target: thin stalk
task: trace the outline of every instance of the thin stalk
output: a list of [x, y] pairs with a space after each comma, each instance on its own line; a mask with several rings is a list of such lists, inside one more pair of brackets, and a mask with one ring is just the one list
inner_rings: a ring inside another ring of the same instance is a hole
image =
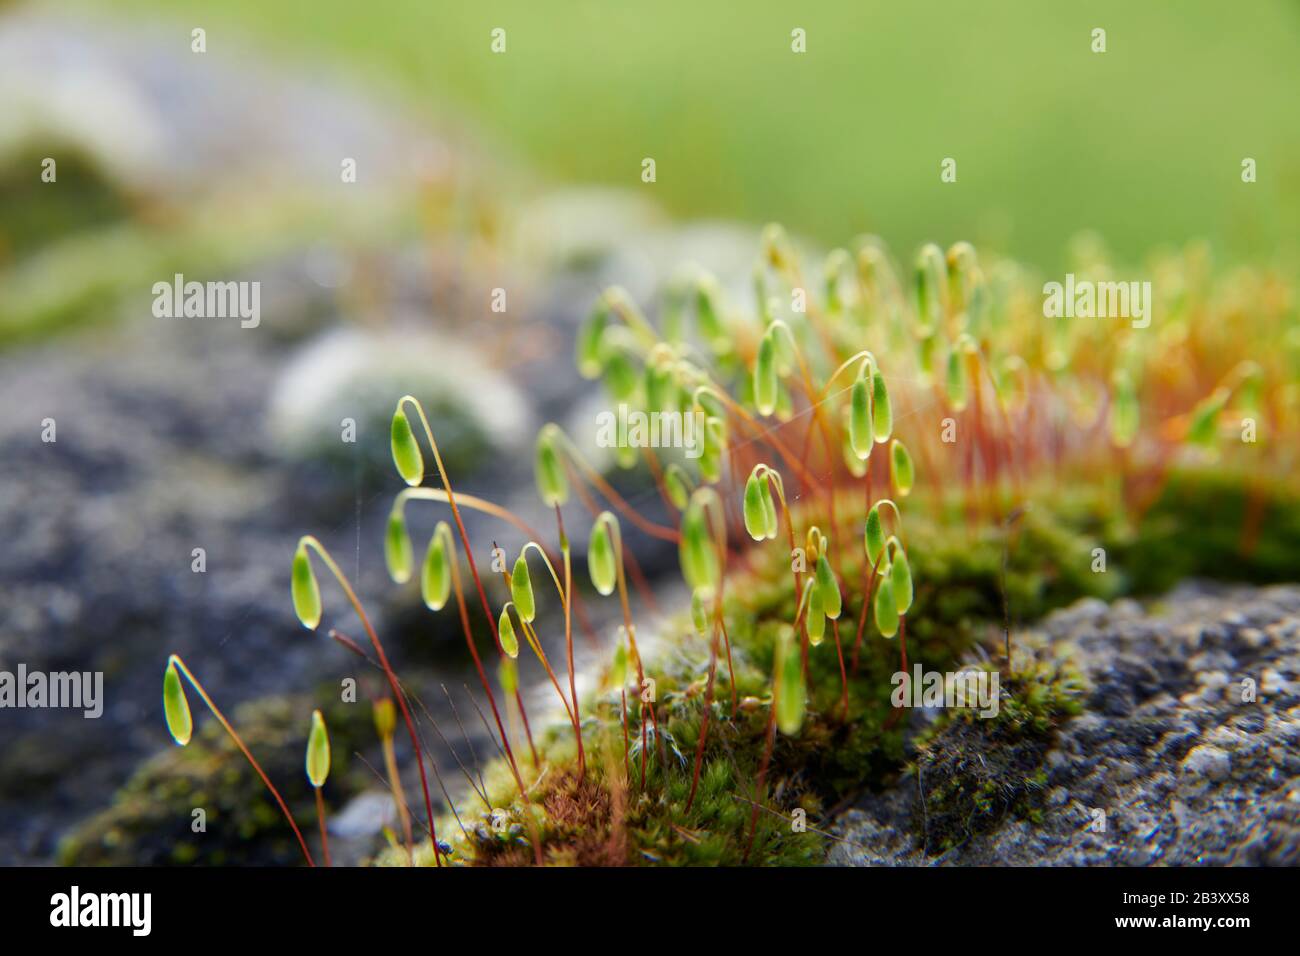
[[441, 857], [437, 842], [432, 806], [423, 759], [423, 752], [408, 708], [397, 677], [389, 662], [380, 640], [345, 574], [320, 542], [313, 536], [303, 536], [299, 543], [314, 550], [337, 580], [367, 633], [399, 706], [411, 740], [420, 775], [430, 832], [433, 836], [433, 846], [436, 866], [441, 867]]
[[315, 866], [314, 860], [298, 827], [283, 798], [233, 727], [208, 694], [201, 684], [178, 655], [172, 655], [171, 660], [177, 667], [232, 739], [259, 776], [274, 798], [296, 837], [306, 860], [310, 866]]
[[[575, 734], [577, 741], [579, 765], [579, 786], [583, 782], [585, 775], [585, 757], [579, 715], [580, 710], [576, 690], [576, 675], [570, 606], [570, 600], [565, 600], [565, 638], [570, 692], [575, 720]], [[564, 568], [564, 592], [566, 596], [572, 595], [572, 582], [571, 551], [559, 504], [556, 502], [555, 509], [557, 526]]]
[[383, 756], [391, 790], [406, 844], [409, 865], [414, 866], [414, 842], [410, 815], [406, 802], [396, 759], [392, 736], [386, 733], [381, 741]]
[[326, 867], [332, 867], [327, 830], [325, 808], [321, 788], [315, 787], [315, 794], [317, 815], [321, 837], [323, 853]]
[[[414, 407], [418, 415], [434, 456], [436, 466], [464, 549], [479, 598], [499, 655], [504, 658], [505, 654], [501, 646], [496, 621], [493, 615], [479, 574], [471, 545], [462, 519], [460, 510], [431, 427], [422, 405], [417, 399], [408, 394], [399, 399], [398, 408], [407, 403]], [[536, 765], [537, 757], [521, 693], [516, 691], [516, 698]], [[485, 675], [480, 665], [480, 676], [494, 711], [497, 707]]]

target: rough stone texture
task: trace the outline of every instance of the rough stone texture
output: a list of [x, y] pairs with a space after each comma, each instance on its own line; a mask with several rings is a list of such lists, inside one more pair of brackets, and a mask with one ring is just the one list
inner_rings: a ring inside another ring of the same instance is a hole
[[[1004, 818], [996, 828], [936, 857], [925, 853], [925, 835], [912, 825], [920, 794], [915, 777], [904, 777], [893, 790], [866, 799], [842, 818], [835, 830], [846, 842], [836, 844], [830, 862], [842, 865], [1297, 865], [1300, 857], [1300, 587], [1216, 588], [1188, 583], [1148, 610], [1126, 600], [1111, 606], [1088, 600], [1050, 616], [1039, 628], [1056, 647], [1072, 653], [1092, 686], [1084, 713], [1066, 724], [1046, 757], [1047, 777], [1041, 823]], [[1243, 702], [1243, 681], [1254, 680], [1258, 699]], [[1095, 809], [1105, 811], [1105, 832], [1094, 832]]]

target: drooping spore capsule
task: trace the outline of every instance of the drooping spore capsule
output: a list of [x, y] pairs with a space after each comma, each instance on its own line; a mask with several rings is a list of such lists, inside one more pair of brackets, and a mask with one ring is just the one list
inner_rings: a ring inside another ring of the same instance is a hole
[[510, 587], [513, 600], [520, 618], [525, 622], [530, 623], [535, 619], [535, 598], [528, 566], [525, 556], [522, 551], [515, 563], [511, 576]]
[[323, 786], [329, 774], [331, 763], [330, 745], [325, 723], [321, 711], [318, 709], [313, 711], [305, 761], [306, 772], [312, 787], [319, 788]]
[[410, 485], [415, 486], [420, 484], [424, 476], [424, 465], [422, 453], [412, 431], [409, 419], [403, 407], [399, 405], [394, 414], [391, 427], [391, 450], [393, 459], [399, 475]]
[[302, 625], [311, 630], [315, 630], [321, 619], [322, 608], [319, 588], [305, 544], [300, 544], [294, 555], [291, 574], [291, 596], [295, 612]]
[[183, 746], [191, 740], [193, 726], [192, 717], [183, 688], [179, 671], [174, 659], [169, 659], [165, 672], [163, 693], [164, 713], [169, 731], [177, 744]]

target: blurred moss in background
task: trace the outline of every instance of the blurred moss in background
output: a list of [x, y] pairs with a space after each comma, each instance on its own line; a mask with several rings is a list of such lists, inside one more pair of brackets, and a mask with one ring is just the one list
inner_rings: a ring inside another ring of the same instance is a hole
[[[611, 0], [438, 0], [268, 2], [257, 0], [117, 0], [120, 16], [150, 15], [207, 28], [211, 45], [238, 42], [220, 34], [227, 27], [265, 44], [267, 52], [322, 57], [403, 89], [433, 118], [467, 119], [504, 152], [516, 154], [551, 180], [607, 183], [649, 189], [678, 216], [780, 220], [793, 229], [837, 244], [862, 231], [878, 232], [903, 251], [925, 240], [971, 239], [1051, 270], [1063, 264], [1069, 238], [1085, 228], [1099, 232], [1122, 259], [1136, 259], [1154, 246], [1205, 236], [1230, 259], [1258, 258], [1295, 244], [1300, 208], [1300, 5], [1290, 0], [1114, 0], [1068, 4], [1027, 0], [787, 3], [779, 0], [615, 2]], [[647, 155], [657, 161], [657, 184], [641, 187], [639, 165]], [[942, 158], [957, 159], [957, 183], [940, 183]], [[1098, 26], [1107, 30], [1107, 53], [1092, 53], [1091, 33]], [[1240, 181], [1245, 156], [1258, 162], [1258, 183]], [[507, 52], [491, 54], [490, 33], [505, 28]], [[791, 30], [806, 30], [807, 53], [791, 52]]]

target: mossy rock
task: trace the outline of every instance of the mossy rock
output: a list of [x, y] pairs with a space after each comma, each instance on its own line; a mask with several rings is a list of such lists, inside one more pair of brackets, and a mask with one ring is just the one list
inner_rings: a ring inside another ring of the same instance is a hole
[[[645, 785], [641, 786], [640, 726], [635, 698], [629, 702], [626, 772], [620, 695], [601, 693], [583, 703], [586, 777], [579, 787], [572, 728], [554, 727], [538, 739], [543, 765], [525, 803], [503, 764], [495, 766], [488, 791], [498, 817], [461, 814], [467, 830], [454, 838], [452, 862], [491, 865], [528, 864], [540, 856], [544, 863], [766, 864], [791, 865], [822, 862], [828, 844], [820, 832], [833, 811], [859, 794], [888, 784], [903, 770], [913, 711], [890, 706], [891, 677], [900, 669], [900, 640], [882, 640], [868, 621], [855, 669], [853, 655], [864, 596], [860, 508], [847, 501], [839, 505], [839, 525], [855, 534], [841, 551], [831, 543], [846, 588], [839, 640], [849, 686], [845, 711], [839, 658], [832, 633], [810, 653], [807, 713], [798, 736], [776, 735], [763, 795], [755, 787], [765, 742], [776, 634], [796, 617], [789, 557], [782, 546], [761, 550], [729, 575], [724, 613], [730, 648], [720, 647], [707, 741], [694, 800], [690, 795], [709, 667], [708, 646], [684, 619], [672, 624], [645, 668], [656, 684], [659, 735], [647, 719]], [[956, 510], [926, 508], [924, 500], [908, 511], [906, 537], [917, 589], [906, 632], [909, 661], [930, 670], [955, 670], [980, 649], [1000, 659], [1005, 631], [1084, 597], [1113, 598], [1149, 587], [1158, 578], [1128, 564], [1143, 539], [1115, 522], [1110, 504], [1099, 491], [1084, 489], [1067, 497], [1040, 497], [1011, 523], [967, 525]], [[997, 719], [946, 718], [916, 759], [930, 782], [927, 829], [939, 851], [1009, 813], [1033, 818], [1044, 774], [1042, 760], [1059, 725], [1077, 710], [1080, 688], [1069, 666], [1017, 647]], [[1195, 566], [1226, 575], [1255, 572], [1254, 565], [1221, 560], [1223, 516], [1215, 507], [1220, 478], [1202, 473], [1179, 476], [1180, 486], [1207, 490], [1156, 504], [1179, 515], [1167, 546], [1184, 552]], [[1093, 557], [1098, 546], [1112, 552], [1106, 573], [1093, 572]], [[1272, 553], [1274, 527], [1263, 526], [1257, 546], [1260, 554]], [[1273, 488], [1267, 507], [1284, 508], [1288, 492]], [[575, 804], [591, 808], [586, 827], [575, 823]], [[809, 824], [801, 833], [793, 824], [800, 809]], [[380, 862], [403, 863], [406, 855], [393, 853]]]
[[[115, 795], [110, 806], [77, 825], [61, 842], [57, 858], [62, 865], [208, 865], [299, 864], [303, 857], [292, 832], [262, 781], [218, 723], [195, 711], [202, 728], [185, 748], [173, 747], [147, 760]], [[270, 697], [238, 706], [231, 715], [232, 723], [284, 797], [310, 844], [315, 813], [314, 795], [304, 772], [304, 753], [314, 703], [308, 697]], [[325, 709], [334, 763], [324, 792], [328, 806], [366, 785], [367, 772], [350, 758], [360, 745], [374, 743], [375, 733], [368, 705], [339, 703]], [[193, 832], [194, 810], [200, 808], [206, 813], [206, 832]]]

